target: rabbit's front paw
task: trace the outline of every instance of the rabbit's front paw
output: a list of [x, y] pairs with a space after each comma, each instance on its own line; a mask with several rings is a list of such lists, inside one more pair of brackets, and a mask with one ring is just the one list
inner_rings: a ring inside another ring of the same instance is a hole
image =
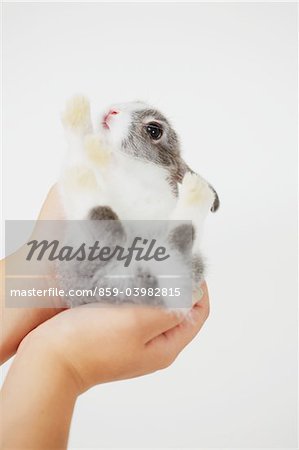
[[62, 116], [62, 121], [65, 127], [75, 132], [83, 133], [83, 134], [88, 132], [91, 130], [90, 107], [89, 102], [87, 98], [83, 96], [75, 96], [67, 102], [65, 111]]
[[188, 172], [184, 176], [180, 193], [180, 198], [183, 203], [187, 206], [195, 206], [197, 205], [209, 209], [212, 207], [215, 197], [214, 193], [206, 181], [197, 174], [192, 173]]
[[97, 166], [102, 168], [107, 166], [111, 158], [110, 152], [104, 147], [99, 137], [93, 134], [85, 136], [84, 143], [84, 148], [87, 156], [90, 161]]

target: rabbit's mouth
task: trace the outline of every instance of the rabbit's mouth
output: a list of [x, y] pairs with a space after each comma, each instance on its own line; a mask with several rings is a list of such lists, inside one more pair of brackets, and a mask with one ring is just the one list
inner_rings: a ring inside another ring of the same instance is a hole
[[101, 123], [102, 127], [106, 130], [110, 130], [109, 123], [108, 124], [108, 119], [109, 115], [106, 114], [106, 116], [105, 114]]
[[102, 122], [102, 127], [107, 130], [110, 130], [108, 123], [105, 121]]

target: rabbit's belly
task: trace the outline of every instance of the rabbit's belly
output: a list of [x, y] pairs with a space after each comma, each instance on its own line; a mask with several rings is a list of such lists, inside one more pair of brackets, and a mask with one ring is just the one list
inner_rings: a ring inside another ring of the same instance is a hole
[[139, 185], [139, 192], [134, 191], [135, 196], [131, 193], [128, 193], [129, 197], [124, 198], [120, 196], [112, 198], [112, 210], [113, 208], [122, 220], [167, 220], [175, 206], [173, 200], [174, 199], [164, 198], [158, 191], [156, 197], [152, 191], [149, 196], [146, 191], [142, 192]]
[[165, 170], [153, 165], [146, 165], [139, 162], [132, 161], [130, 163], [119, 165], [114, 171], [109, 188], [109, 196], [111, 200], [111, 205], [122, 220], [166, 220], [174, 208], [176, 203], [176, 198], [171, 189], [171, 187], [167, 180], [167, 174]]

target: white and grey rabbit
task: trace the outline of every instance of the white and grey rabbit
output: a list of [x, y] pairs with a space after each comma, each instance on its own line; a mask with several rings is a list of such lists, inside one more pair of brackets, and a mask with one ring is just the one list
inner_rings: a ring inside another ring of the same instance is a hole
[[[217, 193], [202, 177], [191, 170], [181, 157], [179, 140], [177, 134], [162, 113], [143, 102], [131, 102], [111, 106], [100, 116], [96, 128], [92, 126], [89, 101], [85, 97], [77, 96], [68, 102], [62, 118], [68, 143], [68, 151], [59, 184], [61, 196], [67, 219], [76, 220], [90, 220], [90, 227], [86, 227], [84, 239], [90, 243], [95, 236], [97, 224], [103, 220], [115, 221], [115, 227], [104, 237], [109, 240], [109, 233], [114, 233], [110, 239], [124, 244], [129, 237], [122, 221], [133, 220], [164, 220], [174, 224], [167, 229], [162, 239], [169, 244], [174, 256], [182, 261], [190, 243], [190, 226], [178, 225], [176, 221], [192, 221], [192, 256], [191, 265], [186, 261], [186, 271], [192, 273], [194, 288], [202, 281], [204, 274], [204, 266], [199, 247], [204, 221], [209, 211], [216, 211], [220, 205]], [[123, 293], [125, 286], [137, 286], [142, 287], [163, 286], [159, 275], [162, 266], [158, 264], [149, 265], [146, 269], [137, 263], [132, 264], [131, 277], [107, 278], [105, 274], [120, 273], [120, 263], [101, 264], [97, 262], [81, 264], [77, 261], [61, 267], [61, 283], [64, 288], [77, 287], [91, 288], [95, 286], [114, 287], [116, 282]], [[92, 301], [104, 301], [100, 295], [92, 298], [76, 297], [69, 298], [70, 307]], [[163, 298], [163, 304], [171, 305], [171, 299]], [[121, 295], [116, 301], [126, 301]]]

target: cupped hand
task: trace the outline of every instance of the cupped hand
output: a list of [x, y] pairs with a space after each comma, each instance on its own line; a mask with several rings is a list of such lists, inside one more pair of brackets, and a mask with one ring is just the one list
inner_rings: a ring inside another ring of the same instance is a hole
[[169, 366], [181, 351], [194, 337], [202, 327], [209, 314], [209, 299], [206, 285], [203, 285], [203, 296], [200, 302], [195, 305], [187, 316], [181, 312], [157, 307], [131, 306], [100, 306], [95, 304], [82, 306], [63, 312], [50, 319], [29, 334], [20, 347], [40, 348], [42, 352], [48, 352], [65, 371], [69, 373], [79, 394], [94, 385], [101, 383], [140, 376]]

